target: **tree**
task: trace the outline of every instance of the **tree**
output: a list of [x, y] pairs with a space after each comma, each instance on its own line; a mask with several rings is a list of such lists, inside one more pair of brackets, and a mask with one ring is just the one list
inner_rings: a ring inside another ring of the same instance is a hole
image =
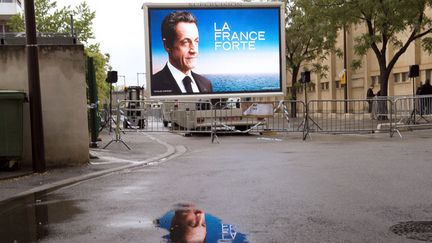
[[[35, 10], [36, 28], [37, 32], [47, 34], [58, 33], [71, 34], [71, 15], [74, 19], [74, 32], [80, 41], [85, 47], [85, 55], [88, 56], [94, 57], [99, 100], [105, 100], [108, 95], [109, 87], [105, 81], [106, 77], [106, 71], [110, 69], [109, 62], [109, 54], [102, 54], [99, 48], [99, 44], [89, 44], [89, 41], [94, 38], [92, 27], [92, 23], [95, 17], [95, 12], [90, 10], [89, 6], [84, 2], [80, 4], [73, 9], [69, 6], [58, 9], [56, 1], [46, 0], [35, 0]], [[7, 24], [11, 31], [16, 32], [21, 32], [25, 31], [24, 14], [19, 14], [12, 17]]]
[[[315, 0], [314, 3], [332, 16], [336, 16], [340, 26], [359, 25], [364, 25], [367, 31], [355, 39], [354, 52], [362, 57], [371, 49], [376, 57], [379, 64], [380, 74], [380, 88], [382, 96], [387, 96], [388, 92], [388, 79], [393, 68], [400, 56], [405, 53], [410, 44], [418, 40], [421, 42], [424, 49], [431, 52], [432, 48], [432, 39], [429, 34], [432, 33], [432, 21], [431, 17], [425, 14], [425, 10], [431, 7], [432, 0]], [[387, 52], [390, 46], [395, 53], [389, 57]], [[360, 61], [355, 61], [352, 66], [355, 68], [360, 65]]]
[[312, 66], [311, 70], [325, 76], [325, 71], [329, 68], [325, 65], [322, 65], [322, 62], [331, 51], [336, 51], [334, 47], [337, 35], [337, 26], [331, 22], [331, 18], [326, 17], [316, 5], [311, 4], [311, 0], [286, 0], [286, 63], [292, 76], [291, 80], [292, 84], [292, 99], [295, 101], [297, 92], [296, 85], [298, 79], [298, 75], [303, 64], [307, 63]]

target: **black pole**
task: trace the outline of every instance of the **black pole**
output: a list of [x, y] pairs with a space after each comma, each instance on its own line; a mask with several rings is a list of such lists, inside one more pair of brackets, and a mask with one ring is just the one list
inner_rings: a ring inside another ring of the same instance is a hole
[[28, 80], [30, 115], [31, 133], [32, 157], [33, 171], [37, 173], [45, 172], [45, 149], [44, 142], [43, 123], [41, 99], [38, 53], [36, 33], [35, 15], [34, 4], [34, 0], [25, 0], [25, 6], [26, 38]]
[[304, 93], [305, 105], [305, 111], [303, 135], [303, 140], [306, 140], [306, 138], [309, 132], [309, 115], [308, 104], [308, 100], [306, 88], [306, 82], [303, 82]]
[[70, 17], [71, 25], [71, 35], [73, 44], [77, 44], [76, 38], [75, 38], [74, 23], [73, 15], [71, 13]]
[[70, 16], [71, 26], [71, 36], [74, 37], [75, 37], [74, 30], [74, 21], [72, 13]]
[[348, 97], [347, 93], [348, 89], [347, 88], [348, 84], [348, 80], [347, 61], [347, 53], [346, 34], [346, 29], [344, 25], [343, 32], [343, 38], [344, 58], [343, 63], [344, 61], [344, 77], [345, 81], [344, 90], [344, 101], [345, 99], [344, 106], [344, 112], [347, 113], [348, 113], [348, 103], [347, 101]]
[[112, 83], [109, 83], [110, 87], [109, 100], [109, 133], [111, 133], [112, 129]]
[[[416, 82], [415, 77], [410, 78], [412, 79], [413, 87], [413, 104], [414, 102], [413, 107], [413, 124], [416, 124], [416, 120], [417, 106], [417, 100], [419, 100], [418, 98], [416, 101]], [[421, 105], [419, 108], [422, 109]], [[420, 114], [422, 114], [421, 112]]]

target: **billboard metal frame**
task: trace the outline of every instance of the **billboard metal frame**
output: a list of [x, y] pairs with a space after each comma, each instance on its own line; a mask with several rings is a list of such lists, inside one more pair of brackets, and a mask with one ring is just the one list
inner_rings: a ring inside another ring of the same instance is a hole
[[[216, 2], [212, 3], [144, 3], [142, 8], [144, 13], [144, 37], [145, 43], [146, 73], [146, 81], [147, 79], [145, 94], [146, 97], [154, 99], [165, 99], [167, 100], [174, 99], [178, 100], [205, 99], [236, 97], [248, 97], [285, 96], [286, 90], [286, 59], [285, 55], [286, 50], [285, 45], [285, 7], [284, 3], [278, 2], [256, 3], [238, 2]], [[259, 9], [262, 8], [279, 8], [279, 54], [280, 90], [273, 92], [237, 92], [215, 93], [184, 95], [151, 95], [152, 61], [152, 57], [150, 47], [150, 37], [149, 10], [152, 9], [252, 9], [255, 8]]]

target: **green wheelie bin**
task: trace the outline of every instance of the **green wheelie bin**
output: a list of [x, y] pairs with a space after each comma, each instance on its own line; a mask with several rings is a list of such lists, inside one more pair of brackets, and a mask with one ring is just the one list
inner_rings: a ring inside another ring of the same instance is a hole
[[0, 90], [0, 169], [11, 169], [17, 166], [17, 162], [22, 158], [23, 142], [23, 104], [26, 100], [26, 93], [22, 91], [8, 90]]

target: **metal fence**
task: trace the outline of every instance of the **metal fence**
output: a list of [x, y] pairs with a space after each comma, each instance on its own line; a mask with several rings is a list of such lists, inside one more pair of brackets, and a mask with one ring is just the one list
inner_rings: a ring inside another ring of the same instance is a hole
[[[390, 100], [386, 99], [374, 99], [373, 101], [365, 99], [366, 100], [313, 100], [308, 103], [308, 115], [310, 124], [308, 132], [341, 133], [374, 133], [378, 128], [382, 132], [390, 132], [392, 125], [382, 126], [383, 124], [388, 123], [392, 116], [391, 110], [392, 104]], [[372, 109], [368, 107], [372, 105]]]
[[[214, 134], [231, 133], [262, 133], [271, 131], [278, 132], [303, 132], [304, 128], [305, 110], [305, 104], [301, 101], [255, 102], [239, 102], [219, 101], [215, 102], [205, 101], [168, 101], [132, 100], [119, 101], [116, 109], [112, 111], [113, 116], [110, 120], [116, 131], [124, 133], [133, 131], [154, 132], [170, 132], [187, 134], [198, 133], [210, 133]], [[103, 123], [107, 123], [105, 118]]]
[[238, 133], [254, 133], [277, 132], [302, 132], [303, 128], [301, 122], [303, 121], [305, 112], [305, 104], [301, 101], [283, 101], [271, 102], [252, 102], [248, 101], [244, 102], [219, 102], [214, 110], [214, 127], [217, 133], [237, 132]]
[[201, 133], [211, 133], [212, 139], [219, 134], [228, 133], [290, 133], [294, 132], [303, 133], [303, 140], [312, 133], [331, 133], [335, 134], [384, 132], [392, 135], [397, 132], [401, 137], [400, 129], [423, 129], [432, 127], [432, 95], [426, 96], [382, 97], [360, 100], [311, 100], [307, 104], [301, 101], [284, 100], [271, 102], [231, 101], [165, 101], [139, 100], [128, 100], [120, 101], [111, 118], [114, 124], [116, 133], [116, 140], [121, 140], [121, 134], [137, 130], [145, 132], [170, 132], [186, 134]]
[[116, 115], [119, 117], [120, 123], [115, 125], [120, 126], [123, 131], [128, 132], [138, 130], [146, 132], [151, 132], [170, 131], [165, 127], [163, 122], [161, 109], [162, 103], [157, 101], [137, 100], [124, 100], [119, 102], [118, 101]]
[[393, 103], [394, 107], [394, 132], [397, 132], [401, 137], [400, 130], [403, 129], [407, 129], [411, 130], [418, 129], [423, 129], [432, 128], [432, 95], [421, 95], [423, 96], [405, 97], [399, 97], [395, 99]]

